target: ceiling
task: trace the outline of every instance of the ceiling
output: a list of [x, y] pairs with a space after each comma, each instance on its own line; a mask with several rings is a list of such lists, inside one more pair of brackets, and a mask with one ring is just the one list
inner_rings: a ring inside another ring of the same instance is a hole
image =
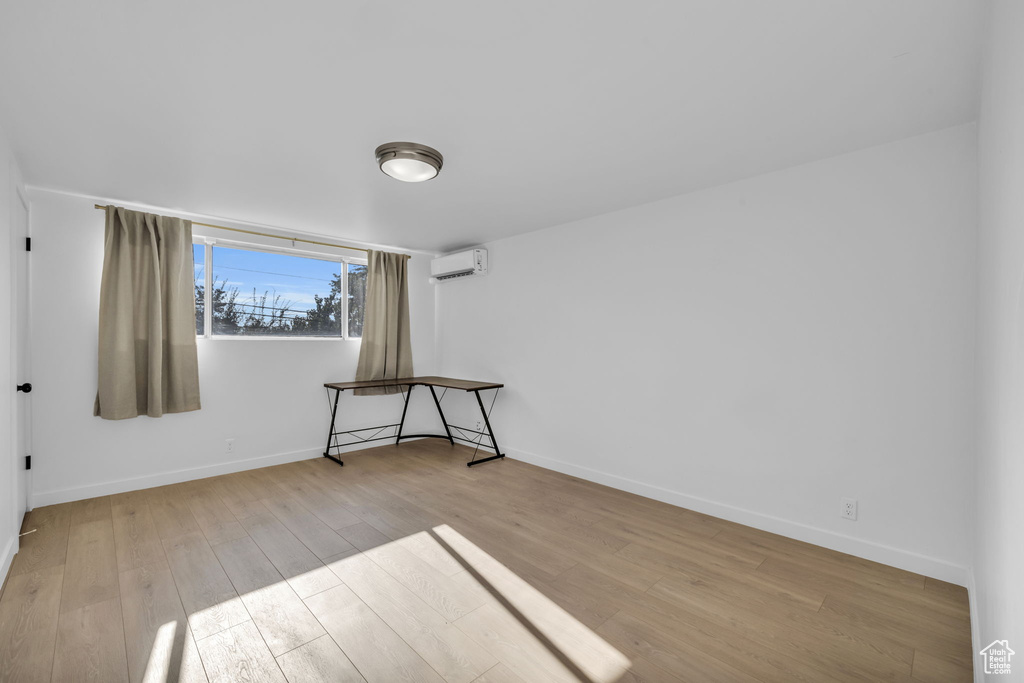
[[[969, 121], [976, 118], [980, 42], [986, 4], [972, 0], [634, 0], [630, 2], [559, 0], [393, 2], [389, 1], [117, 0], [4, 0], [0, 6], [0, 120], [29, 184], [394, 246], [443, 251], [526, 232]], [[406, 139], [437, 147], [446, 158], [437, 179], [416, 185], [393, 181], [378, 170], [372, 154], [377, 144]]]

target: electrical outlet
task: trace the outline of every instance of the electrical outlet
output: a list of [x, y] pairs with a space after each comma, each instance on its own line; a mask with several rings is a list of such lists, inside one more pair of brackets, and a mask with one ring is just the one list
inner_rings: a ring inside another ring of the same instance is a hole
[[841, 498], [841, 507], [840, 516], [846, 519], [856, 521], [858, 514], [858, 502], [856, 499], [848, 498]]
[[235, 438], [229, 438], [225, 440], [225, 453], [233, 453], [235, 448]]

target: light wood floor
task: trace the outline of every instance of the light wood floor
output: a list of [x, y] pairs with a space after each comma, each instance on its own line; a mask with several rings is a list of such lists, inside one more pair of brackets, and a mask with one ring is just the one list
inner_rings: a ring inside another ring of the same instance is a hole
[[43, 508], [27, 517], [23, 542], [0, 600], [0, 681], [36, 681], [433, 681], [486, 682], [611, 681], [971, 681], [972, 657], [966, 592], [958, 587], [509, 460], [466, 469], [464, 449], [431, 439], [347, 455], [345, 468], [321, 459]]

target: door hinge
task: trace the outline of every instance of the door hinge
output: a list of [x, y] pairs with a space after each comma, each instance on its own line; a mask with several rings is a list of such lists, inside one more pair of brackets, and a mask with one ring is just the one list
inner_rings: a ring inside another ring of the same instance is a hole
[[31, 237], [27, 237], [25, 238], [26, 242], [26, 251], [30, 252], [32, 249], [31, 245], [32, 241]]
[[27, 470], [31, 470], [31, 462], [32, 456], [30, 455], [26, 455], [25, 458], [25, 469]]

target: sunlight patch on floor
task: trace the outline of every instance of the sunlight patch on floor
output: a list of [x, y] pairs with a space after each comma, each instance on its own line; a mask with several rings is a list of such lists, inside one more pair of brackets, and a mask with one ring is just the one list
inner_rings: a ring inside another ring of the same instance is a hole
[[490, 594], [493, 601], [465, 618], [461, 627], [492, 651], [513, 636], [530, 644], [529, 652], [522, 652], [527, 661], [508, 661], [499, 654], [500, 658], [515, 670], [522, 671], [524, 663], [541, 664], [547, 673], [559, 676], [550, 680], [589, 681], [596, 683], [614, 683], [631, 667], [629, 659], [543, 594], [448, 525], [441, 525], [432, 530], [431, 535], [438, 544], [459, 561]]
[[[383, 628], [379, 636], [397, 636], [438, 673], [470, 674], [474, 678], [499, 662], [525, 680], [576, 683], [616, 683], [630, 669], [631, 661], [578, 620], [449, 525], [442, 525], [326, 563], [343, 585], [308, 596], [303, 602], [369, 682], [384, 680], [370, 671], [381, 655], [372, 649], [358, 651], [367, 628]], [[189, 656], [180, 647], [175, 651], [176, 621], [160, 627], [146, 668], [145, 681], [166, 682], [175, 658]], [[311, 573], [307, 572], [241, 594], [243, 600]], [[189, 615], [190, 620], [223, 607], [219, 604]]]
[[160, 626], [154, 640], [146, 667], [143, 679], [144, 683], [166, 683], [172, 668], [173, 657], [175, 656], [175, 637], [178, 625], [177, 621], [171, 621]]

